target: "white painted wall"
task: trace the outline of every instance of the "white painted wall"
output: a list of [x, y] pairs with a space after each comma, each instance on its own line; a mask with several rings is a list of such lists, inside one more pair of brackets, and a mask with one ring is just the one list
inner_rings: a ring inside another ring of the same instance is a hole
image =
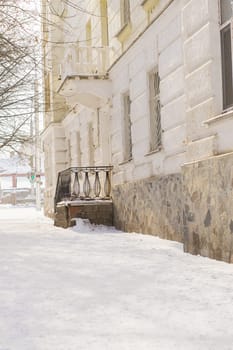
[[[186, 138], [185, 117], [184, 74], [183, 49], [181, 34], [181, 8], [179, 2], [175, 2], [162, 16], [159, 20], [152, 24], [138, 40], [121, 59], [110, 71], [110, 77], [112, 81], [113, 90], [112, 109], [112, 126], [111, 130], [112, 148], [112, 158], [115, 171], [114, 179], [114, 183], [148, 177], [152, 175], [160, 174], [173, 173], [180, 170], [180, 165], [184, 162], [185, 142]], [[161, 111], [162, 127], [163, 130], [162, 141], [163, 146], [160, 152], [149, 155], [149, 106], [148, 73], [157, 65], [161, 80], [160, 89], [161, 103], [162, 107]], [[131, 103], [132, 136], [133, 150], [133, 158], [130, 163], [119, 165], [123, 161], [122, 124], [122, 113], [121, 94], [128, 90], [130, 91]]]
[[[77, 103], [75, 96], [70, 100], [59, 127], [62, 132], [62, 138], [55, 131], [49, 131], [44, 138], [48, 145], [47, 158], [52, 160], [47, 171], [49, 181], [56, 182], [56, 172], [69, 165], [73, 166], [104, 165], [112, 164], [114, 168], [113, 184], [145, 178], [154, 175], [169, 174], [181, 171], [181, 166], [186, 162], [191, 162], [218, 154], [233, 151], [233, 139], [231, 135], [233, 124], [233, 113], [226, 118], [224, 116], [210, 122], [208, 120], [222, 114], [222, 94], [220, 38], [218, 0], [160, 0], [150, 15], [150, 25], [140, 0], [131, 0], [131, 18], [132, 33], [122, 45], [115, 36], [120, 29], [120, 1], [108, 0], [109, 43], [118, 58], [109, 70], [111, 87], [99, 84], [101, 90], [110, 92], [100, 110], [88, 108]], [[67, 30], [62, 33], [65, 42], [75, 42], [79, 41], [79, 45], [86, 45], [86, 22], [91, 20], [93, 46], [101, 46], [99, 7], [99, 0], [87, 0], [78, 3], [90, 13], [74, 13], [73, 9], [67, 8], [66, 13], [69, 26], [63, 25]], [[159, 152], [149, 154], [149, 107], [148, 74], [157, 65], [161, 81], [160, 86], [162, 137], [162, 148]], [[127, 163], [123, 163], [123, 113], [122, 96], [126, 91], [130, 91], [131, 105], [133, 159]], [[56, 51], [56, 55], [49, 55], [54, 66], [64, 58], [67, 47]], [[74, 84], [78, 93], [82, 85]], [[67, 150], [67, 139], [70, 144], [70, 151]], [[98, 16], [90, 16], [93, 12]], [[56, 127], [52, 123], [51, 130]], [[69, 152], [70, 160], [66, 159]], [[76, 140], [79, 132], [79, 141]]]

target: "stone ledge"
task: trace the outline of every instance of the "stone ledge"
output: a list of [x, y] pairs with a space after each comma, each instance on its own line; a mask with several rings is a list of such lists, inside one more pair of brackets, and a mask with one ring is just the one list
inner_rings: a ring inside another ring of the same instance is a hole
[[99, 199], [96, 199], [92, 200], [80, 200], [66, 201], [62, 201], [58, 203], [57, 202], [57, 207], [64, 206], [71, 206], [88, 205], [97, 205], [97, 204], [101, 206], [102, 205], [112, 205], [112, 200], [107, 200], [109, 199], [103, 200]]
[[199, 160], [206, 159], [213, 156], [217, 154], [217, 135], [213, 135], [197, 140], [193, 141], [187, 144], [187, 150], [186, 157], [188, 161], [188, 162], [192, 162], [196, 160]]
[[203, 122], [204, 127], [205, 126], [208, 126], [213, 123], [220, 121], [224, 119], [231, 118], [233, 117], [233, 109], [230, 110], [225, 112], [209, 119]]
[[181, 166], [183, 170], [184, 167], [191, 166], [195, 165], [197, 167], [203, 164], [207, 161], [210, 161], [216, 159], [220, 159], [226, 157], [228, 157], [232, 155], [233, 157], [233, 152], [228, 152], [226, 153], [213, 155], [213, 156], [203, 159], [196, 160], [188, 162], [186, 162]]

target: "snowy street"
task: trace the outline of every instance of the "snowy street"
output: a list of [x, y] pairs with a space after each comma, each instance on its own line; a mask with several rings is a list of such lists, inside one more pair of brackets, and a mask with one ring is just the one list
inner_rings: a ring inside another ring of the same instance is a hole
[[95, 228], [87, 223], [80, 222], [79, 226], [67, 230], [54, 227], [52, 221], [44, 217], [33, 208], [22, 208], [0, 207], [0, 244], [1, 248], [0, 263], [0, 350], [174, 350], [233, 350], [233, 266], [205, 258], [184, 254], [180, 244], [145, 235], [124, 233], [102, 227]]

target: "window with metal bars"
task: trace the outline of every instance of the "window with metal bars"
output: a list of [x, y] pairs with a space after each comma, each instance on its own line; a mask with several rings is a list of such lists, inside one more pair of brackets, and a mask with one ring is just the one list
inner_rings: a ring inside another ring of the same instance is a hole
[[128, 161], [128, 160], [132, 159], [132, 144], [131, 125], [131, 114], [130, 116], [131, 110], [131, 103], [129, 94], [128, 92], [123, 95], [124, 120], [123, 118], [123, 133], [124, 137], [123, 141], [124, 153], [124, 161]]
[[149, 73], [149, 98], [150, 118], [149, 116], [150, 138], [149, 140], [150, 144], [150, 148], [149, 150], [150, 152], [159, 150], [161, 148], [162, 140], [161, 119], [160, 96], [160, 80], [159, 75], [157, 70], [153, 70], [153, 71]]
[[220, 13], [221, 27], [220, 31], [221, 45], [222, 71], [222, 76], [223, 98], [223, 110], [233, 106], [233, 88], [232, 65], [232, 32], [231, 27], [232, 27], [231, 23], [232, 19], [232, 5], [231, 0], [220, 0]]
[[121, 0], [120, 6], [121, 16], [121, 27], [123, 27], [127, 25], [130, 21], [130, 0]]

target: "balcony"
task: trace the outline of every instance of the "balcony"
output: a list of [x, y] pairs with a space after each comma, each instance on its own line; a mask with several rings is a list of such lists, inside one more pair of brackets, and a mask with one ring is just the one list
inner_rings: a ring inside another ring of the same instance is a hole
[[113, 50], [108, 47], [97, 47], [70, 45], [66, 52], [65, 58], [60, 67], [60, 73], [59, 78], [61, 81], [58, 92], [66, 98], [67, 102], [71, 107], [78, 103], [91, 108], [98, 108], [107, 103], [111, 95], [111, 85], [109, 80], [107, 71], [113, 58]]
[[54, 202], [55, 206], [55, 225], [66, 228], [73, 225], [75, 221], [75, 218], [89, 219], [91, 223], [99, 224], [112, 225], [113, 219], [113, 209], [111, 197], [111, 178], [112, 166], [100, 166], [98, 167], [72, 167], [63, 171], [58, 174], [57, 184]]

